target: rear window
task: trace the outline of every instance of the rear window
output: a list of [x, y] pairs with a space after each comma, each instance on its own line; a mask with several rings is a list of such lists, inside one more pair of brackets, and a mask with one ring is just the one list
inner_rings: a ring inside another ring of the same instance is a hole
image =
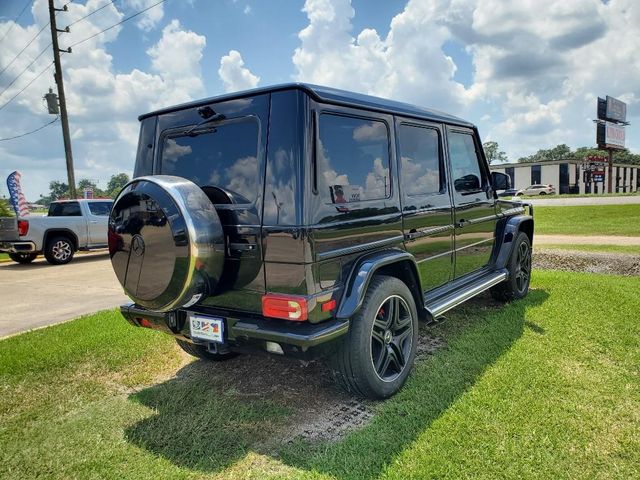
[[48, 216], [82, 216], [80, 206], [78, 202], [62, 202], [60, 203], [52, 203], [49, 208]]
[[[179, 176], [190, 180], [207, 191], [206, 187], [217, 187], [226, 191], [233, 199], [232, 203], [251, 203], [256, 200], [259, 184], [258, 148], [259, 134], [259, 124], [255, 117], [248, 117], [244, 119], [217, 124], [212, 128], [189, 135], [182, 132], [165, 136], [162, 147], [160, 173]], [[230, 203], [222, 201], [218, 203]]]
[[316, 156], [316, 178], [318, 192], [327, 203], [338, 204], [388, 198], [391, 191], [391, 180], [389, 176], [389, 139], [387, 125], [381, 121], [328, 114], [321, 114], [319, 121], [319, 129], [318, 148]]
[[92, 215], [99, 216], [108, 216], [110, 213], [112, 202], [88, 202], [88, 206], [90, 211]]

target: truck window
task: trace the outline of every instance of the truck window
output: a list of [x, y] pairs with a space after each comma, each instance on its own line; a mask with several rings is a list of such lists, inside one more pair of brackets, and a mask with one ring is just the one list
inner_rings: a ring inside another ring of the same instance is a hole
[[225, 190], [233, 196], [233, 203], [245, 204], [252, 203], [257, 197], [259, 182], [258, 148], [259, 126], [257, 121], [253, 116], [238, 120], [230, 121], [210, 127], [206, 131], [192, 132], [189, 136], [182, 132], [176, 135], [166, 135], [162, 147], [160, 173], [166, 175], [176, 175], [190, 180], [201, 187], [217, 187]]
[[106, 202], [88, 202], [88, 206], [91, 214], [97, 216], [109, 216], [112, 205], [112, 202]]
[[52, 217], [67, 216], [82, 216], [80, 206], [78, 202], [61, 202], [59, 203], [52, 203], [49, 208], [48, 216]]
[[457, 132], [451, 132], [449, 135], [449, 147], [452, 175], [455, 191], [463, 195], [480, 191], [487, 184], [484, 180], [475, 147], [473, 136], [469, 134]]
[[399, 127], [398, 132], [401, 162], [402, 188], [408, 195], [425, 195], [439, 193], [442, 189], [444, 183], [442, 174], [439, 135], [436, 129], [403, 124]]
[[316, 172], [318, 191], [326, 202], [336, 204], [388, 198], [391, 191], [391, 180], [389, 174], [389, 137], [387, 125], [381, 121], [328, 114], [321, 114], [319, 121], [319, 135], [316, 157]]

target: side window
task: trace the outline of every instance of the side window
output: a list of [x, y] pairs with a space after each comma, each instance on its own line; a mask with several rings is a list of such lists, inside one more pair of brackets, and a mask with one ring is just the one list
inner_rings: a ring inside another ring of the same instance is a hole
[[88, 202], [88, 206], [90, 211], [92, 215], [99, 216], [109, 216], [112, 204], [111, 202], [102, 202]]
[[482, 173], [477, 155], [473, 136], [469, 134], [457, 132], [450, 132], [449, 137], [449, 149], [451, 164], [452, 178], [455, 191], [462, 195], [476, 193], [481, 190], [487, 184]]
[[441, 192], [444, 184], [441, 165], [439, 133], [436, 129], [402, 124], [398, 130], [401, 164], [402, 189], [409, 195], [418, 195], [435, 194]]
[[320, 115], [318, 129], [319, 133], [316, 156], [316, 177], [318, 192], [326, 203], [339, 204], [386, 198], [391, 194], [391, 182], [389, 172], [389, 137], [387, 125], [381, 121], [328, 114]]
[[62, 202], [60, 203], [52, 203], [49, 209], [48, 216], [82, 216], [80, 206], [78, 202]]

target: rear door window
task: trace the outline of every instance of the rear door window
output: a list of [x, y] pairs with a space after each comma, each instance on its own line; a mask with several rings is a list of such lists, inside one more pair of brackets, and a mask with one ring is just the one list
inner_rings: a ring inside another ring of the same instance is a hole
[[48, 216], [54, 217], [67, 216], [82, 216], [80, 206], [78, 202], [62, 202], [60, 203], [52, 203], [49, 208]]
[[108, 216], [111, 210], [112, 202], [108, 202], [102, 201], [104, 202], [88, 202], [88, 206], [90, 211], [92, 215], [97, 216]]
[[[167, 175], [176, 175], [192, 181], [217, 199], [214, 203], [248, 204], [254, 202], [258, 194], [259, 178], [258, 146], [259, 138], [259, 124], [254, 116], [226, 122], [202, 130], [197, 130], [187, 135], [183, 132], [165, 135], [162, 147], [160, 173]], [[224, 197], [229, 197], [227, 202]]]
[[401, 163], [401, 187], [409, 196], [436, 194], [441, 192], [444, 188], [444, 178], [440, 150], [439, 132], [434, 128], [427, 128], [413, 125], [401, 124], [398, 130], [399, 144]]
[[316, 174], [317, 190], [326, 203], [340, 204], [387, 198], [391, 196], [391, 181], [389, 173], [389, 136], [387, 124], [381, 121], [330, 114], [322, 114], [319, 118], [319, 135], [316, 156]]
[[480, 166], [474, 140], [471, 134], [456, 132], [449, 133], [449, 147], [452, 175], [454, 189], [457, 194], [464, 195], [476, 193], [482, 190], [486, 186], [486, 182]]

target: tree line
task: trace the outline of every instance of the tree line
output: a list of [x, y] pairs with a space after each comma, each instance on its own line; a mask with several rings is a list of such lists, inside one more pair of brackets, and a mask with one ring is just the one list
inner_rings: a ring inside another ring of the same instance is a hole
[[[596, 156], [609, 157], [606, 151], [591, 147], [579, 147], [573, 150], [565, 144], [561, 144], [549, 149], [541, 149], [531, 155], [518, 158], [517, 163], [528, 163], [552, 161], [581, 161], [590, 156]], [[490, 164], [508, 162], [508, 158], [505, 152], [500, 149], [498, 143], [493, 141], [483, 143], [485, 155]], [[614, 152], [613, 159], [613, 163], [640, 165], [640, 154], [635, 154], [626, 149]]]
[[[84, 178], [79, 181], [76, 188], [79, 195], [83, 195], [85, 188], [92, 188], [94, 198], [105, 197], [114, 198], [119, 192], [130, 180], [129, 176], [125, 173], [119, 173], [111, 176], [104, 190], [98, 187], [94, 181]], [[53, 201], [61, 199], [70, 198], [69, 188], [67, 183], [59, 181], [51, 181], [49, 184], [49, 194], [40, 196], [36, 203], [47, 206]]]

